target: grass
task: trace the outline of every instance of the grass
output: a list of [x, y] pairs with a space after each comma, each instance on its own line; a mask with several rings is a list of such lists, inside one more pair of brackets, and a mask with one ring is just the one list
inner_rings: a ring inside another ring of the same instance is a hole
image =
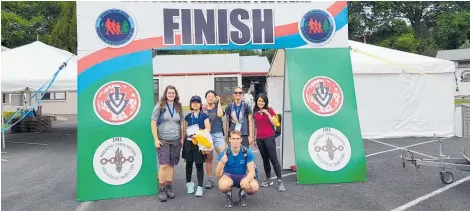
[[465, 104], [470, 104], [470, 99], [454, 99], [454, 101], [456, 105]]

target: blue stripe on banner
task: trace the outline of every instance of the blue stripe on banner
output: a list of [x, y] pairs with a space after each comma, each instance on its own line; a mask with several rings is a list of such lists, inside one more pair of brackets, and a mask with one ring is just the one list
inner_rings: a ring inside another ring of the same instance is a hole
[[89, 86], [98, 80], [102, 78], [127, 69], [133, 68], [147, 64], [152, 61], [152, 55], [151, 50], [142, 51], [120, 56], [97, 64], [89, 68], [78, 75], [77, 82], [77, 93], [78, 95]]
[[[307, 44], [305, 40], [298, 34], [287, 35], [289, 36], [278, 37], [274, 40], [276, 44], [254, 45], [250, 43], [246, 45], [240, 46], [231, 43], [228, 45], [204, 46], [198, 45], [200, 46], [175, 46], [160, 48], [162, 50], [224, 50], [241, 49], [239, 48], [248, 49], [273, 49], [294, 48], [302, 46]], [[336, 30], [337, 31], [341, 30], [348, 22], [347, 12], [348, 11], [346, 6], [342, 11], [335, 16]]]
[[344, 26], [348, 24], [348, 7], [346, 7], [338, 13], [335, 17], [335, 21], [337, 30], [335, 31], [338, 31], [344, 27]]

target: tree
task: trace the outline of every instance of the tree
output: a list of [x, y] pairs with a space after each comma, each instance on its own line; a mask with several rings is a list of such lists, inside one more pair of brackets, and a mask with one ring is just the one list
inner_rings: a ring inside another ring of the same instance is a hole
[[440, 48], [445, 49], [456, 49], [463, 45], [470, 37], [470, 12], [455, 12], [443, 14], [438, 17], [436, 21], [436, 25], [434, 35], [436, 41]]
[[420, 42], [415, 36], [413, 33], [409, 33], [398, 36], [395, 36], [387, 39], [381, 42], [380, 41], [380, 46], [399, 50], [407, 52], [416, 53]]
[[59, 18], [52, 31], [51, 38], [51, 44], [58, 48], [63, 49], [75, 54], [77, 53], [77, 38], [76, 27], [77, 29], [76, 22], [76, 2], [62, 2], [62, 10], [60, 14]]
[[48, 43], [50, 38], [50, 34], [55, 22], [56, 22], [62, 8], [60, 2], [46, 1], [41, 2], [37, 1], [28, 2], [24, 1], [7, 1], [1, 3], [1, 17], [2, 21], [1, 28], [2, 32], [1, 37], [1, 44], [6, 47], [13, 48], [34, 42], [39, 36], [39, 40]]
[[323, 31], [324, 33], [328, 33], [329, 29], [329, 24], [328, 20], [324, 20], [323, 25]]

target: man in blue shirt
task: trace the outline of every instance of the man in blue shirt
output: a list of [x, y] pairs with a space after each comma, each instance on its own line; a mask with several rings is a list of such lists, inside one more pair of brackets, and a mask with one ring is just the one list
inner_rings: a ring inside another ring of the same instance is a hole
[[255, 156], [251, 149], [244, 147], [241, 143], [242, 141], [241, 132], [236, 130], [230, 131], [229, 143], [229, 147], [218, 155], [218, 164], [216, 170], [216, 175], [221, 178], [218, 183], [220, 191], [226, 195], [226, 200], [225, 207], [233, 207], [232, 195], [231, 191], [232, 187], [239, 187], [240, 189], [239, 193], [240, 205], [244, 207], [247, 206], [246, 199], [246, 195], [252, 195], [259, 191], [259, 185], [255, 178], [255, 166], [254, 162]]

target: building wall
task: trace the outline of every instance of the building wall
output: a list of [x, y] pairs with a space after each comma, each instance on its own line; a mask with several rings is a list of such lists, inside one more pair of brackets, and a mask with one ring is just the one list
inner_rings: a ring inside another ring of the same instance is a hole
[[206, 75], [190, 75], [168, 76], [157, 76], [153, 78], [159, 80], [159, 96], [162, 96], [165, 88], [169, 85], [175, 86], [177, 90], [180, 97], [180, 100], [183, 106], [189, 106], [190, 98], [194, 95], [199, 95], [204, 102], [205, 94], [208, 90], [215, 90], [215, 78], [220, 77], [237, 77], [237, 86], [242, 86], [241, 74], [227, 75], [220, 75], [208, 74]]
[[[66, 100], [41, 100], [40, 104], [42, 108], [42, 114], [47, 115], [77, 115], [77, 91], [66, 91]], [[15, 111], [19, 108], [24, 108], [21, 104], [15, 102], [22, 102], [22, 94], [11, 94], [11, 103], [2, 103], [3, 111]], [[32, 98], [31, 102], [27, 102], [27, 107], [33, 106], [36, 104], [36, 100]], [[27, 93], [26, 96], [27, 99], [30, 99], [31, 94]]]

